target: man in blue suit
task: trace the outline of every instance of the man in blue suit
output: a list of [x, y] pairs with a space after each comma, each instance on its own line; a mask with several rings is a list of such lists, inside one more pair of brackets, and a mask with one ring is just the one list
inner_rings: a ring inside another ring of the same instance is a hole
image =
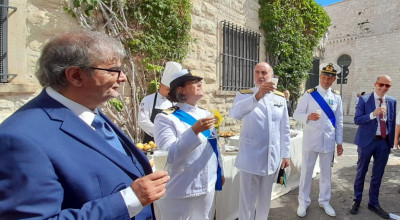
[[357, 214], [361, 202], [364, 185], [365, 176], [372, 156], [374, 158], [369, 194], [369, 199], [368, 208], [383, 218], [390, 219], [389, 214], [381, 208], [378, 199], [381, 182], [390, 151], [394, 144], [396, 113], [396, 100], [392, 97], [385, 95], [391, 86], [391, 79], [388, 75], [384, 75], [377, 78], [374, 84], [375, 92], [361, 96], [357, 105], [354, 120], [359, 127], [356, 135], [355, 142], [358, 147], [358, 152], [357, 173], [354, 185], [354, 200], [350, 210], [351, 214]]
[[[39, 69], [36, 75], [44, 89], [38, 96], [22, 107], [0, 125], [0, 219], [150, 219], [154, 219], [154, 215], [152, 202], [162, 197], [165, 192], [165, 185], [169, 178], [165, 171], [153, 173], [150, 165], [145, 156], [126, 135], [97, 108], [104, 102], [119, 95], [117, 90], [121, 82], [126, 82], [126, 76], [121, 67], [121, 60], [124, 56], [124, 50], [120, 43], [107, 35], [97, 32], [81, 31], [62, 35], [50, 41], [44, 48], [39, 61]], [[102, 129], [91, 124], [98, 118], [114, 141], [113, 145], [100, 133]], [[118, 151], [115, 146], [121, 147]]]

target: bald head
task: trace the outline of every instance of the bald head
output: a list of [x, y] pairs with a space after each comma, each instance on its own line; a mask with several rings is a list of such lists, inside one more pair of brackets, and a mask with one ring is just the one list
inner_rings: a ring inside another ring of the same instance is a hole
[[383, 98], [383, 97], [387, 92], [391, 86], [391, 77], [387, 75], [383, 75], [378, 77], [375, 83], [374, 84], [376, 94], [380, 97]]
[[262, 63], [258, 63], [255, 67], [254, 76], [254, 81], [256, 85], [257, 86], [261, 85], [263, 82], [267, 82], [273, 77], [274, 73], [273, 74], [273, 69], [269, 64], [265, 62], [260, 62]]

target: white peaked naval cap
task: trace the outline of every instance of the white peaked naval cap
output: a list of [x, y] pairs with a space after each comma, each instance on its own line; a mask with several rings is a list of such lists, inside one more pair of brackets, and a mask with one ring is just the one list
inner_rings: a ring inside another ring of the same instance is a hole
[[173, 79], [172, 78], [173, 74], [174, 74], [181, 71], [182, 69], [182, 65], [178, 63], [173, 61], [170, 61], [166, 63], [165, 67], [161, 81], [162, 84], [166, 86], [170, 87], [170, 84]]

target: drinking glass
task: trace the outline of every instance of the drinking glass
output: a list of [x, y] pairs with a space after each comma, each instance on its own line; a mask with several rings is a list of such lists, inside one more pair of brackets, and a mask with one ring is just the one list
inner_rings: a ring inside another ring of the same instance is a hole
[[381, 109], [382, 107], [385, 111], [385, 113], [381, 114], [384, 116], [380, 119], [386, 122], [387, 120], [387, 111], [386, 102], [384, 99], [381, 105]]
[[275, 87], [277, 88], [278, 83], [279, 79], [279, 77], [277, 76], [275, 76], [269, 79], [271, 80], [269, 81], [273, 82]]
[[[155, 150], [153, 153], [154, 166], [154, 170], [157, 171], [161, 171], [163, 170], [168, 172], [169, 174], [170, 172], [170, 167], [167, 163], [168, 153], [168, 151], [164, 150]], [[160, 199], [160, 200], [166, 197], [167, 193], [165, 193]]]
[[155, 171], [160, 171], [165, 170], [165, 169], [167, 162], [168, 155], [168, 151], [162, 150], [155, 150], [153, 153], [154, 165]]

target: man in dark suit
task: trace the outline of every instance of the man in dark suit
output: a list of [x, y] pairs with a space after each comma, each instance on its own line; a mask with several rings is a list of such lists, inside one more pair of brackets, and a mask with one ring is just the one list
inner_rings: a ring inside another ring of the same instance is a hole
[[[165, 185], [169, 178], [165, 171], [153, 173], [147, 158], [121, 130], [97, 108], [104, 102], [119, 95], [117, 90], [121, 82], [126, 82], [126, 76], [121, 67], [121, 60], [124, 56], [124, 51], [120, 43], [107, 35], [97, 32], [81, 31], [62, 35], [50, 41], [44, 48], [39, 61], [39, 69], [36, 75], [44, 89], [38, 96], [22, 107], [0, 125], [0, 219], [150, 219], [155, 219], [152, 202], [162, 197], [165, 192]], [[91, 123], [101, 121], [100, 126]]]
[[354, 185], [354, 200], [350, 210], [351, 214], [357, 214], [361, 202], [364, 185], [365, 176], [372, 156], [374, 160], [369, 193], [369, 199], [368, 208], [383, 218], [390, 219], [389, 214], [381, 208], [378, 199], [381, 182], [390, 151], [394, 144], [396, 113], [396, 100], [392, 97], [385, 95], [391, 86], [391, 79], [388, 75], [384, 75], [377, 78], [374, 84], [375, 92], [361, 96], [357, 105], [354, 120], [359, 127], [355, 139], [355, 143], [358, 147], [358, 152], [357, 173]]
[[289, 90], [284, 90], [284, 93], [283, 91], [287, 105], [288, 113], [289, 117], [292, 117], [293, 113], [293, 103], [290, 99], [290, 94]]

